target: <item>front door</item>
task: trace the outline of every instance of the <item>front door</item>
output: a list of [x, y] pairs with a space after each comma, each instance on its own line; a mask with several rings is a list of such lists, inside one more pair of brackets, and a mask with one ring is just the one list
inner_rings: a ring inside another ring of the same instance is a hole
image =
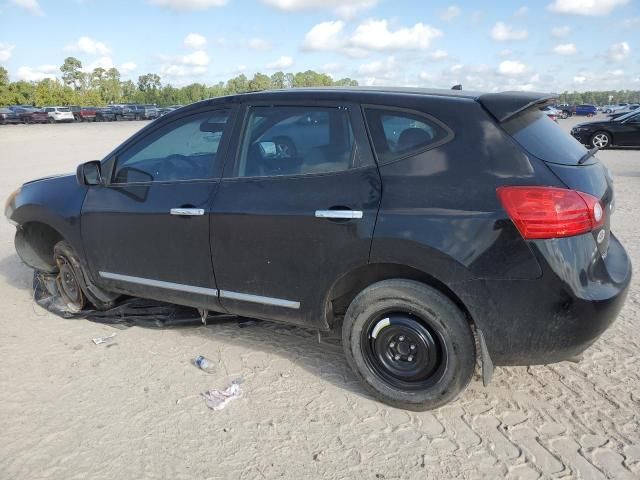
[[634, 116], [623, 122], [619, 122], [623, 125], [619, 125], [617, 133], [614, 133], [615, 137], [615, 144], [619, 146], [640, 146], [640, 112]]
[[245, 105], [243, 134], [239, 140], [236, 161], [229, 163], [214, 202], [212, 216], [212, 252], [221, 302], [225, 309], [236, 314], [284, 321], [322, 328], [327, 325], [323, 315], [327, 292], [342, 275], [367, 263], [381, 194], [381, 182], [366, 136], [359, 106], [333, 105]]
[[177, 118], [160, 120], [156, 127], [129, 142], [104, 167], [107, 180], [105, 185], [90, 187], [83, 206], [81, 228], [86, 255], [93, 278], [107, 289], [127, 294], [210, 309], [220, 309], [211, 261], [209, 238], [209, 218], [211, 201], [217, 189], [232, 115], [232, 108], [204, 108]]

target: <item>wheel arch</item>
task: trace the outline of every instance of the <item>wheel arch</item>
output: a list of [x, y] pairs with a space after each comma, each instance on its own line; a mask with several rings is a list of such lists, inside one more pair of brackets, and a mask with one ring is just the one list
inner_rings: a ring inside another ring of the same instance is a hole
[[46, 223], [38, 221], [31, 221], [22, 225], [17, 229], [14, 242], [17, 253], [24, 263], [33, 268], [44, 272], [53, 273], [57, 271], [57, 266], [54, 259], [54, 245], [65, 238], [57, 229]]
[[334, 326], [337, 318], [343, 316], [352, 300], [363, 290], [369, 286], [380, 281], [392, 279], [403, 279], [416, 281], [432, 287], [445, 295], [462, 311], [470, 325], [476, 326], [473, 316], [461, 298], [445, 283], [430, 273], [407, 265], [396, 263], [375, 263], [362, 266], [350, 271], [338, 279], [329, 290], [325, 302], [325, 319], [330, 327]]

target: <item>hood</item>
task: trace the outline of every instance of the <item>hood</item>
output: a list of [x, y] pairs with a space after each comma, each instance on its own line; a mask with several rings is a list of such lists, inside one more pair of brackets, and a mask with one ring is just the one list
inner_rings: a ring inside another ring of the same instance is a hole
[[39, 182], [43, 182], [56, 179], [67, 177], [75, 177], [75, 174], [71, 173], [67, 173], [65, 174], [61, 174], [48, 176], [33, 180], [28, 181], [23, 184], [23, 186], [24, 186]]
[[573, 129], [578, 128], [586, 127], [587, 128], [597, 127], [609, 125], [617, 122], [613, 122], [609, 120], [602, 120], [600, 121], [588, 122], [580, 123], [574, 126]]

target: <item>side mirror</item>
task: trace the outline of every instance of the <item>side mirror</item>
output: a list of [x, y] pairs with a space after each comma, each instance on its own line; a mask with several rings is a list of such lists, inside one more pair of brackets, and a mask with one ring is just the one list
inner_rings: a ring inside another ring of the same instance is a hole
[[259, 145], [262, 157], [265, 158], [275, 157], [277, 154], [277, 147], [275, 142], [267, 141], [259, 142]]
[[94, 185], [99, 185], [103, 183], [102, 179], [101, 170], [101, 165], [100, 161], [89, 161], [78, 166], [76, 173], [77, 180], [80, 185], [85, 185], [89, 186]]

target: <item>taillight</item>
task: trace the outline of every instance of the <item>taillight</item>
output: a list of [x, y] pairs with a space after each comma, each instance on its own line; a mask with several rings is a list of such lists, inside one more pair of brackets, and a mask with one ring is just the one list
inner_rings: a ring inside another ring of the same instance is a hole
[[602, 226], [605, 222], [604, 211], [599, 199], [591, 195], [573, 190], [553, 187], [515, 186], [497, 188], [497, 194], [504, 208], [515, 225], [525, 239], [545, 239], [574, 236], [589, 232]]

